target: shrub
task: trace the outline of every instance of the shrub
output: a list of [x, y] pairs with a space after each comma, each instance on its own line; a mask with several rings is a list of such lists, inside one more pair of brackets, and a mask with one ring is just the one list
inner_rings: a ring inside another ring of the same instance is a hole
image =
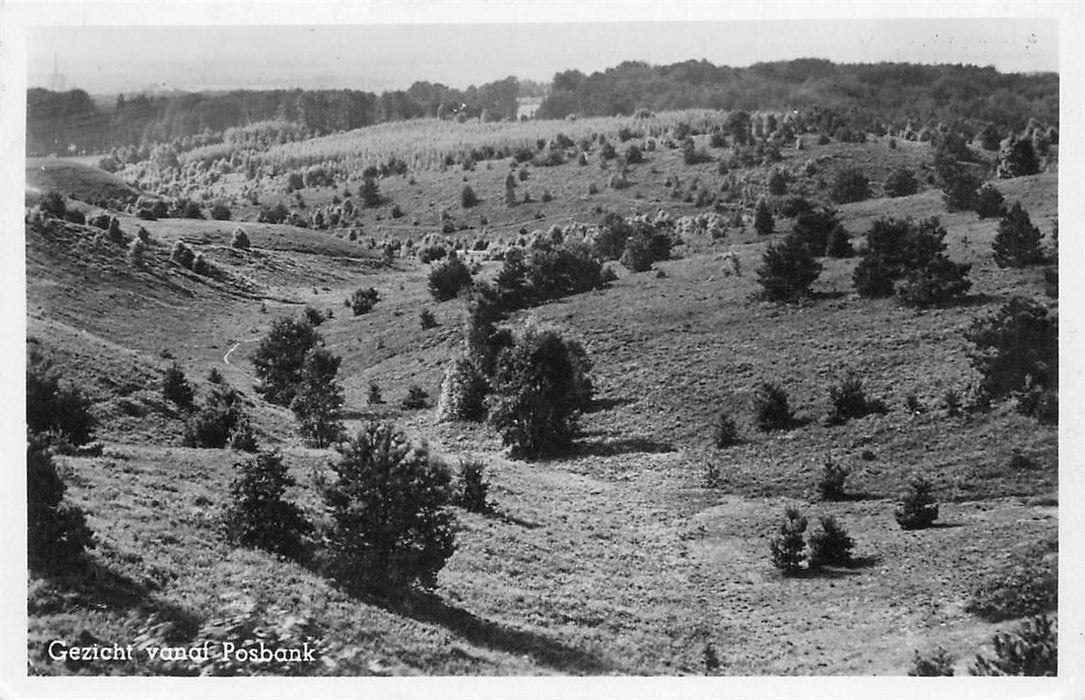
[[214, 384], [222, 384], [224, 380], [220, 372], [217, 367], [212, 367], [208, 374], [207, 379], [208, 382]]
[[762, 265], [757, 271], [759, 283], [762, 285], [765, 298], [771, 301], [789, 301], [810, 295], [810, 287], [820, 274], [822, 266], [814, 257], [809, 248], [799, 237], [792, 232], [780, 243], [769, 247], [765, 252], [762, 259]]
[[938, 517], [939, 508], [936, 499], [933, 494], [933, 484], [920, 475], [914, 475], [909, 482], [909, 490], [903, 495], [901, 505], [895, 511], [894, 516], [900, 526], [906, 530], [922, 529], [929, 527]]
[[1006, 213], [1004, 198], [1000, 191], [989, 183], [979, 189], [974, 204], [974, 208], [980, 219], [1003, 217]]
[[461, 192], [461, 206], [464, 208], [471, 208], [479, 204], [479, 199], [473, 189], [468, 185], [465, 184]]
[[325, 318], [322, 312], [311, 306], [306, 306], [302, 314], [305, 321], [314, 327], [320, 325], [324, 322]]
[[460, 479], [462, 489], [457, 500], [460, 505], [470, 512], [481, 513], [487, 513], [491, 511], [492, 507], [487, 498], [490, 485], [485, 476], [485, 468], [483, 462], [476, 460], [461, 460], [460, 465]]
[[422, 249], [419, 254], [419, 259], [421, 263], [426, 263], [445, 258], [448, 254], [446, 250], [443, 246], [433, 245]]
[[831, 199], [837, 203], [847, 203], [863, 201], [870, 198], [871, 194], [868, 178], [860, 171], [854, 168], [848, 168], [839, 172], [835, 178], [830, 193]]
[[186, 410], [191, 409], [193, 405], [194, 391], [187, 381], [183, 371], [177, 363], [174, 363], [164, 371], [162, 383], [162, 391], [165, 399]]
[[446, 262], [434, 267], [429, 274], [428, 288], [431, 295], [436, 301], [441, 302], [454, 298], [465, 288], [470, 286], [472, 282], [471, 272], [463, 261], [457, 255], [451, 255]]
[[94, 536], [87, 524], [83, 510], [64, 500], [66, 487], [57, 470], [53, 459], [43, 439], [31, 434], [27, 446], [27, 546], [28, 564], [31, 571], [42, 573], [52, 573], [74, 565], [85, 550], [95, 547]]
[[232, 218], [231, 210], [223, 203], [220, 202], [213, 205], [210, 211], [213, 220], [228, 221]]
[[804, 211], [799, 213], [793, 226], [793, 234], [806, 244], [814, 256], [822, 256], [826, 254], [830, 233], [840, 225], [835, 210], [827, 208]]
[[963, 166], [951, 160], [940, 162], [936, 159], [935, 166], [941, 182], [943, 199], [949, 212], [973, 210], [976, 194], [981, 182], [976, 175]]
[[402, 408], [410, 410], [417, 410], [427, 408], [429, 396], [426, 391], [416, 384], [412, 384], [408, 388], [407, 394], [402, 403]]
[[563, 338], [556, 330], [529, 328], [498, 356], [492, 384], [494, 392], [490, 398], [490, 421], [500, 432], [505, 445], [511, 447], [514, 455], [530, 458], [557, 453], [569, 447], [577, 430], [580, 415], [590, 402], [592, 389], [589, 375], [591, 364], [579, 343]]
[[1001, 147], [997, 169], [998, 178], [1013, 178], [1038, 173], [1041, 167], [1034, 148], [1031, 139], [1011, 136]]
[[1017, 559], [1001, 570], [989, 573], [981, 583], [974, 588], [966, 610], [989, 622], [996, 622], [1036, 615], [1058, 609], [1058, 574], [1056, 565], [1044, 559], [1041, 552], [1030, 552], [1028, 556]]
[[788, 507], [785, 511], [785, 517], [779, 528], [778, 533], [770, 542], [770, 549], [773, 564], [786, 575], [793, 575], [799, 572], [806, 557], [803, 535], [807, 526], [807, 519], [801, 515], [798, 509], [793, 507]]
[[290, 406], [299, 423], [299, 430], [303, 438], [316, 447], [325, 447], [338, 439], [345, 429], [340, 418], [343, 401], [343, 391], [336, 377], [342, 359], [323, 349], [314, 347], [307, 352]]
[[794, 423], [794, 416], [790, 407], [788, 397], [785, 391], [775, 383], [765, 382], [758, 387], [753, 400], [756, 426], [761, 430], [765, 432], [790, 428]]
[[369, 313], [379, 300], [379, 294], [373, 287], [365, 289], [358, 289], [354, 291], [349, 301], [352, 312], [355, 317]]
[[738, 427], [733, 418], [726, 412], [721, 412], [717, 419], [714, 430], [714, 442], [716, 446], [721, 448], [731, 446], [737, 443], [739, 439]]
[[886, 413], [888, 409], [885, 403], [879, 399], [868, 399], [862, 386], [862, 382], [858, 377], [849, 376], [840, 383], [830, 387], [829, 391], [832, 408], [827, 420], [828, 425], [840, 425], [852, 418], [860, 418], [873, 413]]
[[867, 235], [867, 248], [853, 276], [857, 291], [863, 297], [878, 297], [891, 295], [897, 280], [905, 279], [900, 298], [903, 303], [918, 306], [928, 306], [947, 302], [963, 296], [972, 284], [966, 279], [971, 266], [952, 262], [944, 255], [946, 230], [935, 216], [921, 221], [917, 224], [908, 219], [881, 218], [873, 223]]
[[303, 558], [304, 550], [302, 536], [312, 529], [297, 506], [283, 498], [287, 488], [296, 485], [278, 452], [261, 452], [254, 457], [234, 464], [236, 475], [230, 486], [230, 501], [223, 514], [221, 521], [222, 534], [228, 542], [245, 547], [260, 549], [294, 559]]
[[962, 404], [960, 395], [953, 387], [946, 389], [943, 395], [943, 399], [942, 403], [946, 410], [949, 417], [956, 417], [960, 415], [960, 411]]
[[231, 247], [236, 249], [247, 250], [250, 248], [251, 244], [250, 240], [247, 234], [243, 229], [239, 227], [234, 232], [231, 241]]
[[67, 212], [66, 200], [63, 195], [55, 191], [49, 191], [42, 199], [39, 205], [43, 213], [58, 219], [64, 219]]
[[1045, 614], [1023, 622], [1016, 632], [997, 632], [992, 638], [996, 658], [990, 659], [977, 655], [975, 664], [968, 669], [972, 676], [1056, 676], [1058, 672], [1057, 626]]
[[904, 305], [923, 308], [946, 304], [962, 298], [971, 287], [972, 282], [966, 278], [972, 266], [966, 263], [955, 263], [940, 254], [923, 267], [909, 272], [897, 288], [898, 298]]
[[147, 249], [147, 243], [140, 238], [133, 239], [128, 248], [128, 259], [133, 268], [142, 269], [145, 264], [145, 257]]
[[428, 309], [422, 309], [419, 314], [421, 327], [424, 330], [428, 330], [437, 327], [438, 323], [432, 311]]
[[824, 516], [819, 519], [821, 529], [811, 534], [809, 540], [809, 566], [813, 569], [829, 566], [846, 567], [852, 565], [852, 558], [851, 551], [854, 546], [854, 540], [848, 536], [844, 528], [838, 524], [832, 516]]
[[966, 339], [975, 346], [969, 355], [972, 365], [981, 375], [980, 387], [991, 399], [1015, 395], [1019, 400], [1033, 389], [1057, 391], [1059, 354], [1058, 341], [1058, 323], [1041, 304], [1021, 297], [1013, 297], [994, 316], [975, 320], [965, 335]]
[[28, 354], [26, 373], [26, 411], [27, 429], [31, 434], [40, 435], [49, 434], [71, 445], [83, 445], [92, 439], [95, 421], [90, 412], [91, 402], [79, 387], [61, 382], [61, 378], [51, 362], [45, 358], [37, 348], [31, 347]]
[[620, 261], [628, 269], [634, 272], [648, 271], [655, 262], [669, 259], [673, 240], [664, 226], [657, 226], [643, 222], [638, 222], [632, 229], [628, 238], [625, 243], [624, 251]]
[[368, 176], [363, 178], [363, 183], [359, 188], [359, 195], [365, 208], [375, 208], [380, 206], [383, 202], [383, 198], [380, 193], [378, 184], [375, 178], [371, 176]]
[[776, 166], [771, 172], [767, 182], [769, 193], [775, 196], [782, 196], [786, 193], [789, 179], [786, 171]]
[[822, 473], [817, 484], [818, 490], [822, 499], [830, 501], [841, 501], [847, 498], [845, 483], [849, 471], [829, 457], [825, 461]]
[[942, 677], [955, 675], [953, 665], [956, 659], [940, 646], [932, 653], [928, 655], [923, 655], [916, 649], [912, 667], [906, 675], [914, 677]]
[[327, 537], [329, 548], [326, 571], [350, 590], [372, 589], [388, 594], [400, 593], [415, 582], [425, 589], [436, 588], [438, 572], [455, 550], [453, 516], [447, 507], [452, 500], [451, 477], [447, 466], [432, 456], [424, 445], [412, 445], [404, 433], [390, 424], [370, 424], [339, 449], [340, 459], [333, 467], [337, 477], [335, 483], [325, 489], [324, 498], [333, 522]]
[[192, 269], [195, 261], [195, 252], [182, 241], [177, 241], [171, 251], [171, 259], [178, 264], [188, 269]]
[[234, 389], [223, 386], [219, 386], [214, 388], [198, 409], [186, 421], [183, 440], [186, 447], [221, 448], [226, 446], [235, 430], [245, 419], [240, 397]]
[[[584, 243], [573, 244], [533, 250], [526, 264], [526, 275], [529, 288], [529, 298], [532, 303], [539, 303], [602, 288], [602, 263], [596, 257], [593, 250]], [[664, 248], [669, 252], [667, 244], [652, 237], [648, 243], [650, 256], [661, 255]]]
[[1041, 234], [1038, 228], [1033, 225], [1028, 214], [1022, 207], [1020, 202], [1016, 202], [1011, 209], [1002, 216], [992, 247], [996, 264], [1001, 268], [1010, 267], [1023, 267], [1037, 264], [1043, 261], [1044, 255], [1040, 244]]
[[771, 235], [774, 231], [775, 223], [765, 199], [760, 199], [757, 204], [755, 212], [754, 224], [754, 228], [758, 235], [764, 236]]
[[448, 365], [441, 387], [441, 391], [437, 405], [438, 420], [468, 420], [473, 421], [482, 420], [486, 413], [485, 399], [488, 389], [485, 377], [468, 357], [458, 357]]
[[214, 268], [206, 259], [202, 252], [196, 254], [193, 260], [192, 271], [201, 276], [211, 276]]
[[380, 388], [375, 382], [370, 382], [367, 391], [367, 405], [378, 405], [383, 403]]
[[274, 322], [267, 336], [261, 340], [253, 356], [254, 373], [260, 384], [255, 388], [268, 402], [283, 406], [289, 406], [296, 393], [307, 353], [321, 342], [320, 336], [310, 324], [296, 319], [283, 318]]
[[829, 257], [836, 258], [850, 258], [854, 256], [855, 252], [851, 240], [851, 235], [841, 224], [837, 224], [830, 232], [828, 238], [826, 253]]
[[898, 168], [890, 173], [884, 184], [884, 190], [886, 195], [892, 198], [907, 196], [914, 194], [918, 191], [919, 184], [913, 171], [907, 168]]
[[233, 450], [253, 453], [257, 451], [258, 447], [257, 436], [250, 422], [247, 417], [242, 416], [238, 421], [230, 433], [228, 439], [229, 447]]

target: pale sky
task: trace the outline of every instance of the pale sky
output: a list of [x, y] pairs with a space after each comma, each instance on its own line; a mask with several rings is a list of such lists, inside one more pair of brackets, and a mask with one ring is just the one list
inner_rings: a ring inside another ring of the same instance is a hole
[[[844, 63], [891, 61], [993, 65], [1006, 72], [1058, 71], [1058, 22], [1053, 19], [795, 19], [539, 23], [532, 14], [530, 20], [491, 24], [493, 17], [479, 13], [456, 17], [461, 23], [328, 25], [329, 14], [293, 15], [325, 24], [225, 26], [33, 26], [27, 33], [28, 85], [50, 87], [55, 57], [67, 88], [80, 87], [93, 94], [158, 88], [217, 89], [240, 87], [348, 87], [371, 90], [404, 89], [419, 79], [461, 88], [511, 76], [548, 82], [557, 71], [574, 68], [590, 74], [629, 59], [659, 64], [702, 58], [718, 65], [745, 66], [757, 62], [814, 56]], [[226, 15], [225, 21], [235, 23], [239, 15]], [[91, 24], [110, 20], [98, 14]], [[672, 20], [692, 15], [676, 12]]]

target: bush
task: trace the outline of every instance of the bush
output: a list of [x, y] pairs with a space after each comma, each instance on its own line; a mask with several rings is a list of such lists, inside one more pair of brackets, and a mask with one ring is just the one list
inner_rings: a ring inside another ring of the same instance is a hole
[[250, 422], [247, 417], [242, 416], [236, 423], [229, 435], [228, 440], [229, 446], [231, 450], [255, 453], [258, 449], [257, 436]]
[[854, 546], [854, 540], [848, 536], [844, 528], [839, 525], [832, 516], [824, 516], [819, 519], [821, 529], [811, 534], [809, 541], [809, 565], [813, 570], [826, 566], [846, 567], [852, 565], [852, 558], [851, 551]]
[[464, 420], [475, 421], [482, 420], [486, 413], [485, 399], [488, 389], [484, 375], [468, 357], [458, 357], [448, 365], [441, 387], [441, 391], [437, 405], [438, 420]]
[[943, 199], [949, 212], [974, 210], [975, 200], [980, 181], [976, 175], [964, 167], [952, 161], [941, 164], [936, 161], [936, 166], [942, 186]]
[[31, 571], [42, 573], [52, 573], [74, 565], [84, 551], [95, 547], [94, 536], [87, 524], [83, 511], [64, 499], [66, 489], [44, 440], [32, 434], [27, 443], [27, 546], [28, 564]]
[[898, 298], [904, 305], [923, 308], [947, 304], [963, 298], [973, 284], [966, 278], [972, 266], [966, 263], [955, 263], [941, 255], [939, 255], [922, 268], [908, 272], [906, 276], [897, 289]]
[[836, 258], [850, 258], [854, 256], [855, 252], [851, 240], [851, 235], [841, 224], [837, 224], [830, 232], [828, 238], [826, 253], [829, 257]]
[[455, 297], [465, 288], [470, 286], [472, 282], [472, 275], [465, 263], [457, 255], [451, 255], [446, 262], [434, 267], [429, 274], [428, 288], [431, 295], [438, 302], [447, 301]]
[[364, 177], [363, 183], [359, 188], [359, 195], [365, 208], [375, 208], [380, 206], [383, 202], [383, 198], [380, 193], [378, 184], [375, 178], [371, 176]]
[[320, 336], [311, 325], [303, 321], [287, 318], [283, 318], [274, 322], [267, 336], [262, 339], [253, 356], [254, 373], [259, 382], [256, 389], [268, 402], [287, 407], [294, 400], [307, 353], [321, 342]]
[[840, 225], [835, 210], [827, 208], [822, 208], [815, 210], [810, 210], [799, 213], [793, 226], [793, 235], [806, 244], [812, 254], [819, 257], [826, 254], [829, 238], [832, 231]]
[[436, 327], [439, 325], [432, 311], [428, 309], [424, 309], [420, 311], [419, 317], [422, 330], [428, 330]]
[[1006, 213], [1004, 198], [1000, 191], [995, 187], [988, 183], [979, 189], [974, 204], [974, 209], [980, 219], [1003, 217]]
[[1028, 214], [1022, 207], [1020, 202], [1016, 202], [1011, 209], [1002, 216], [995, 239], [992, 245], [995, 261], [999, 268], [1013, 267], [1018, 268], [1043, 263], [1044, 255], [1040, 244], [1041, 234], [1038, 228], [1033, 225]]
[[940, 647], [929, 655], [923, 655], [916, 649], [912, 667], [906, 675], [914, 677], [941, 677], [954, 676], [954, 668], [955, 658], [948, 653], [944, 648]]
[[244, 250], [248, 250], [251, 245], [249, 237], [243, 229], [239, 227], [234, 232], [231, 241], [231, 247], [237, 249]]
[[892, 198], [907, 196], [915, 194], [918, 190], [919, 184], [913, 171], [907, 168], [897, 168], [888, 176], [884, 184], [884, 190], [886, 195]]
[[756, 426], [762, 431], [785, 430], [791, 428], [795, 421], [786, 392], [775, 383], [765, 382], [758, 387], [753, 400]]
[[165, 370], [162, 383], [162, 390], [164, 398], [182, 408], [188, 410], [193, 407], [194, 391], [187, 381], [183, 371], [177, 363], [173, 363], [170, 367]]
[[448, 254], [447, 250], [442, 246], [438, 245], [433, 245], [422, 249], [419, 253], [419, 260], [423, 263], [428, 263], [445, 258]]
[[350, 298], [349, 303], [354, 316], [359, 316], [368, 313], [375, 305], [379, 300], [379, 294], [373, 287], [365, 289], [360, 289], [355, 290]]
[[775, 196], [782, 196], [786, 194], [789, 178], [786, 171], [776, 166], [771, 172], [767, 182], [769, 193]]
[[254, 457], [234, 464], [236, 475], [230, 486], [230, 501], [221, 518], [221, 530], [226, 541], [239, 546], [260, 549], [294, 559], [304, 559], [304, 548], [302, 536], [312, 529], [297, 505], [283, 499], [286, 489], [297, 484], [289, 474], [280, 454], [276, 452], [261, 452]]
[[498, 356], [492, 384], [494, 391], [490, 398], [490, 421], [500, 432], [505, 445], [511, 447], [514, 455], [531, 458], [557, 453], [569, 447], [577, 430], [580, 415], [590, 402], [592, 389], [589, 375], [591, 364], [579, 343], [564, 338], [555, 330], [528, 328], [515, 342]]
[[61, 378], [50, 361], [45, 358], [37, 348], [31, 347], [28, 355], [26, 373], [26, 411], [27, 429], [32, 434], [39, 435], [50, 434], [71, 445], [82, 445], [92, 440], [95, 421], [90, 412], [91, 402], [79, 387], [61, 383]]
[[739, 441], [738, 427], [733, 418], [726, 412], [721, 412], [718, 416], [714, 430], [714, 442], [716, 446], [722, 448], [731, 446], [735, 444]]
[[828, 425], [840, 425], [853, 418], [860, 418], [873, 413], [885, 414], [889, 410], [884, 402], [879, 399], [868, 399], [865, 394], [861, 380], [854, 376], [849, 376], [839, 384], [831, 386], [829, 391], [832, 408], [827, 420]]
[[814, 257], [809, 248], [799, 237], [792, 232], [780, 243], [769, 247], [763, 255], [762, 265], [757, 271], [759, 283], [762, 285], [765, 298], [771, 301], [789, 301], [810, 295], [810, 287], [820, 274], [822, 266]]
[[329, 549], [326, 566], [327, 572], [350, 590], [367, 590], [396, 595], [415, 582], [425, 589], [435, 589], [439, 571], [455, 550], [453, 516], [447, 507], [452, 500], [451, 479], [448, 467], [430, 455], [425, 445], [412, 445], [404, 433], [389, 424], [370, 424], [339, 449], [340, 459], [334, 466], [336, 482], [324, 490], [324, 499], [333, 523], [327, 535]]
[[1034, 148], [1031, 139], [1011, 136], [1003, 145], [1000, 151], [997, 172], [999, 178], [1013, 178], [1038, 173], [1041, 167]]
[[[526, 264], [526, 275], [529, 288], [528, 296], [531, 303], [539, 303], [601, 288], [603, 284], [602, 277], [602, 263], [596, 258], [593, 250], [585, 244], [574, 243], [545, 249], [533, 250]], [[649, 257], [662, 254], [664, 247], [669, 252], [667, 245], [652, 238], [649, 242]]]
[[384, 403], [380, 391], [379, 385], [374, 382], [370, 382], [367, 392], [367, 405], [378, 405]]
[[302, 437], [315, 447], [324, 447], [339, 439], [344, 429], [340, 418], [343, 401], [343, 391], [336, 378], [342, 359], [323, 349], [314, 347], [307, 352], [290, 407], [297, 419]]
[[837, 203], [847, 203], [863, 201], [870, 198], [871, 194], [868, 178], [859, 170], [854, 168], [848, 168], [839, 172], [835, 178], [830, 193], [831, 199]]
[[1003, 569], [989, 573], [981, 583], [974, 588], [966, 610], [989, 622], [998, 622], [1010, 619], [1016, 619], [1058, 610], [1058, 573], [1056, 564], [1044, 558], [1042, 552], [1032, 551], [1025, 557], [1018, 557]]
[[786, 575], [793, 575], [799, 572], [806, 557], [803, 535], [807, 526], [807, 519], [801, 515], [797, 508], [789, 507], [785, 510], [785, 517], [779, 528], [778, 533], [770, 542], [770, 548], [773, 564]]
[[460, 464], [460, 478], [462, 489], [458, 499], [459, 504], [470, 512], [481, 513], [491, 513], [492, 507], [487, 498], [490, 485], [484, 474], [485, 468], [483, 462], [476, 460], [462, 460]]
[[461, 192], [461, 206], [466, 209], [471, 208], [479, 204], [479, 199], [473, 189], [468, 185], [465, 184]]
[[634, 272], [648, 271], [655, 262], [669, 259], [673, 240], [664, 226], [656, 226], [643, 222], [638, 222], [632, 229], [629, 236], [625, 242], [624, 251], [620, 261], [628, 269]]
[[977, 655], [975, 664], [969, 667], [970, 674], [976, 676], [1058, 676], [1058, 659], [1057, 626], [1045, 615], [1023, 622], [1016, 632], [1010, 633], [1004, 632], [996, 633], [992, 638], [996, 658], [990, 659]]
[[903, 495], [901, 505], [895, 511], [894, 516], [900, 526], [906, 530], [923, 529], [929, 527], [938, 517], [939, 508], [933, 493], [933, 485], [926, 479], [918, 474], [911, 478], [909, 485], [909, 491]]
[[210, 211], [211, 216], [213, 220], [227, 221], [231, 220], [232, 216], [231, 210], [223, 203], [220, 202], [213, 205]]
[[627, 149], [625, 153], [625, 163], [632, 165], [639, 164], [644, 162], [644, 157], [640, 148], [635, 144], [631, 144]]
[[867, 235], [867, 247], [853, 277], [857, 292], [862, 296], [874, 298], [893, 294], [895, 281], [905, 278], [900, 297], [903, 303], [918, 306], [929, 306], [948, 302], [962, 297], [972, 285], [966, 278], [971, 266], [952, 262], [944, 255], [946, 230], [935, 216], [916, 223], [909, 219], [880, 218], [873, 223]]
[[240, 396], [231, 388], [223, 386], [216, 386], [195, 413], [186, 421], [183, 439], [184, 446], [206, 448], [221, 448], [226, 446], [236, 429], [244, 423], [245, 419]]
[[145, 264], [145, 257], [147, 249], [147, 244], [142, 238], [134, 238], [130, 244], [128, 250], [128, 259], [133, 268], [142, 269]]
[[191, 270], [193, 268], [195, 260], [195, 252], [182, 241], [176, 241], [171, 252], [171, 260], [184, 267]]
[[407, 394], [402, 403], [402, 408], [410, 410], [416, 410], [425, 409], [428, 405], [429, 394], [417, 384], [413, 384], [408, 387]]
[[824, 464], [822, 473], [817, 485], [821, 498], [830, 501], [841, 501], [847, 498], [845, 483], [849, 471], [829, 457]]
[[1058, 319], [1052, 319], [1042, 305], [1021, 297], [1014, 297], [1000, 308], [994, 316], [975, 320], [964, 337], [975, 346], [969, 355], [973, 367], [981, 376], [980, 388], [991, 398], [1001, 398], [1013, 395], [1019, 399], [1034, 389], [1058, 391]]

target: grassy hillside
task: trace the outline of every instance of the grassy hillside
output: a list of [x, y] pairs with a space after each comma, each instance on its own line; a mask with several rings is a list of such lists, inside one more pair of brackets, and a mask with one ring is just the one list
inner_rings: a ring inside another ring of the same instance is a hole
[[[30, 579], [29, 670], [37, 675], [169, 673], [161, 665], [51, 662], [43, 651], [48, 639], [146, 640], [186, 645], [242, 621], [295, 641], [319, 639], [325, 664], [270, 672], [353, 674], [701, 674], [709, 643], [727, 675], [904, 674], [915, 652], [944, 647], [956, 656], [959, 676], [1001, 623], [985, 622], [966, 610], [975, 587], [1006, 566], [1028, 559], [1052, 563], [1058, 540], [1058, 430], [1021, 415], [1009, 403], [951, 418], [942, 403], [948, 388], [965, 395], [976, 380], [962, 331], [1014, 295], [1027, 295], [1057, 312], [1057, 300], [1045, 297], [1042, 269], [999, 270], [990, 251], [998, 220], [946, 212], [939, 192], [928, 185], [911, 197], [884, 199], [879, 185], [896, 166], [925, 172], [931, 149], [922, 143], [817, 144], [812, 138], [802, 151], [786, 148], [780, 166], [798, 174], [792, 191], [822, 202], [837, 170], [859, 165], [874, 184], [873, 199], [837, 207], [843, 223], [859, 242], [877, 216], [942, 217], [951, 259], [972, 263], [970, 296], [959, 305], [921, 311], [856, 296], [850, 279], [857, 259], [826, 259], [811, 301], [780, 306], [755, 299], [761, 255], [792, 223], [781, 216], [771, 238], [729, 223], [724, 238], [691, 237], [653, 271], [634, 274], [615, 264], [619, 278], [608, 287], [517, 313], [514, 325], [531, 318], [560, 325], [582, 340], [594, 364], [597, 407], [586, 415], [571, 455], [532, 463], [508, 458], [496, 431], [484, 424], [437, 423], [434, 409], [408, 410], [399, 405], [413, 383], [436, 397], [445, 366], [463, 342], [464, 300], [435, 303], [426, 290], [429, 266], [400, 255], [387, 264], [367, 240], [484, 239], [497, 246], [553, 224], [597, 221], [603, 210], [667, 211], [675, 217], [712, 211], [686, 195], [704, 189], [719, 197], [724, 178], [713, 163], [686, 166], [678, 149], [661, 148], [631, 170], [630, 188], [608, 188], [597, 162], [532, 168], [517, 190], [536, 201], [509, 207], [503, 200], [508, 158], [472, 170], [425, 170], [380, 180], [387, 202], [349, 229], [321, 231], [284, 225], [169, 219], [142, 221], [118, 211], [121, 228], [130, 238], [142, 224], [151, 238], [146, 268], [134, 270], [121, 247], [100, 241], [94, 228], [70, 224], [27, 228], [28, 334], [91, 398], [105, 452], [99, 457], [59, 457], [71, 500], [83, 508], [99, 540], [89, 575]], [[252, 350], [277, 317], [299, 314], [306, 305], [334, 313], [317, 329], [341, 363], [348, 430], [373, 417], [393, 419], [453, 464], [467, 456], [484, 460], [492, 480], [493, 515], [456, 510], [458, 550], [441, 572], [436, 596], [403, 604], [349, 595], [309, 569], [265, 553], [229, 547], [217, 534], [239, 452], [180, 447], [183, 416], [160, 392], [161, 371], [175, 360], [205, 396], [212, 367], [243, 394], [263, 446], [279, 448], [297, 485], [288, 492], [318, 524], [327, 518], [318, 495], [336, 452], [305, 447], [288, 410], [265, 403], [253, 389]], [[857, 568], [783, 578], [770, 562], [769, 542], [788, 504], [811, 517], [833, 514], [856, 540]], [[901, 531], [892, 514], [911, 472], [929, 475], [942, 505], [938, 528]], [[1047, 173], [996, 182], [1009, 202], [1021, 200], [1050, 245], [1058, 176]], [[785, 386], [802, 424], [787, 432], [761, 433], [752, 425], [751, 393], [764, 380]], [[852, 371], [889, 412], [828, 427], [829, 387]], [[849, 468], [850, 501], [819, 501], [816, 479], [828, 455]], [[169, 261], [171, 248], [179, 239], [203, 254], [216, 272], [199, 276]], [[742, 441], [726, 450], [712, 446], [712, 427], [721, 409], [737, 418]], [[381, 294], [374, 311], [355, 318], [343, 302], [355, 289], [368, 287]], [[762, 195], [770, 165], [737, 169], [755, 197]], [[300, 191], [309, 208], [329, 204], [340, 186]], [[247, 252], [229, 247], [234, 228], [243, 227], [253, 243]], [[441, 234], [442, 208], [471, 228]], [[483, 204], [463, 211], [458, 196], [471, 183]], [[741, 274], [726, 274], [723, 256], [729, 252], [739, 259]], [[264, 182], [260, 202], [276, 201], [278, 182]], [[368, 405], [369, 383], [379, 384], [386, 403]], [[433, 310], [438, 327], [422, 330], [420, 310]], [[913, 393], [926, 410], [916, 415], [904, 405]], [[486, 261], [478, 276], [492, 277], [500, 263]], [[234, 218], [253, 219], [256, 208], [237, 207]], [[719, 467], [717, 484], [705, 486], [708, 466]], [[393, 201], [407, 216], [390, 218]]]
[[51, 158], [26, 158], [26, 177], [28, 191], [42, 192], [55, 191], [80, 200], [91, 201], [102, 199], [118, 199], [123, 200], [139, 192], [116, 176], [92, 165], [71, 160]]

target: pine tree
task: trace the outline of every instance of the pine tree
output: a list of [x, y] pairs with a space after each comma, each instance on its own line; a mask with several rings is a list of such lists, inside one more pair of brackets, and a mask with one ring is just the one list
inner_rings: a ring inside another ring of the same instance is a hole
[[997, 173], [1000, 178], [1012, 178], [1039, 173], [1040, 168], [1038, 159], [1031, 139], [1012, 136], [1004, 142], [1000, 151]]
[[765, 200], [761, 199], [756, 206], [754, 228], [758, 235], [764, 236], [771, 235], [774, 231], [774, 219]]
[[793, 507], [788, 507], [785, 511], [785, 518], [779, 528], [778, 535], [771, 540], [770, 547], [773, 564], [787, 575], [792, 575], [798, 572], [806, 558], [803, 535], [807, 526], [807, 518], [801, 515], [798, 509]]
[[344, 399], [342, 389], [336, 377], [342, 359], [323, 349], [315, 348], [307, 352], [301, 372], [301, 378], [290, 406], [298, 420], [301, 435], [317, 447], [324, 447], [333, 442], [342, 434], [344, 428], [340, 418], [340, 412]]
[[1024, 267], [1042, 262], [1044, 257], [1040, 244], [1041, 233], [1037, 227], [1033, 225], [1027, 213], [1017, 201], [1013, 206], [1001, 219], [996, 237], [992, 245], [996, 264], [1001, 268], [1010, 267]]
[[810, 295], [810, 287], [822, 270], [822, 266], [815, 258], [807, 246], [792, 232], [782, 242], [767, 249], [763, 256], [763, 264], [757, 271], [766, 298], [771, 301], [787, 301]]
[[289, 318], [283, 318], [275, 322], [268, 334], [260, 343], [252, 359], [255, 375], [261, 382], [257, 389], [268, 402], [288, 407], [296, 394], [307, 352], [320, 343], [320, 336], [311, 325], [303, 321]]

